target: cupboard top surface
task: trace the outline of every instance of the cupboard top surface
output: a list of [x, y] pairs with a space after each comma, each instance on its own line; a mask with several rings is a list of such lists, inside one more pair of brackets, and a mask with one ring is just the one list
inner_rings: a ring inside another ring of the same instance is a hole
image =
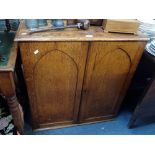
[[149, 39], [149, 37], [145, 36], [145, 35], [139, 32], [138, 35], [126, 34], [112, 33], [108, 33], [103, 31], [102, 27], [98, 27], [92, 26], [88, 29], [90, 30], [79, 30], [75, 28], [72, 28], [66, 29], [62, 31], [52, 31], [36, 33], [30, 35], [29, 33], [28, 35], [29, 30], [25, 27], [25, 21], [23, 20], [22, 19], [16, 34], [15, 41], [148, 41]]

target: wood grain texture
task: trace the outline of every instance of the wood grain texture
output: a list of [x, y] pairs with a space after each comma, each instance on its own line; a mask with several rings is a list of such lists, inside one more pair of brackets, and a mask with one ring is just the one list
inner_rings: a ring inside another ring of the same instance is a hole
[[[80, 102], [82, 86], [84, 70], [88, 47], [88, 43], [84, 42], [69, 42], [71, 43], [65, 42], [34, 42], [32, 43], [20, 43], [21, 52], [25, 77], [27, 84], [31, 107], [31, 110], [33, 118], [33, 128], [38, 128], [43, 125], [49, 124], [53, 125], [60, 124], [65, 124], [72, 123], [77, 120], [78, 111]], [[34, 54], [35, 50], [39, 50], [38, 54]]]
[[[88, 29], [90, 30], [79, 30], [75, 28], [67, 29], [66, 29], [62, 31], [50, 31], [46, 32], [36, 33], [29, 35], [29, 30], [25, 28], [24, 20], [22, 20], [18, 30], [16, 34], [15, 41], [145, 41], [149, 40], [149, 38], [139, 32], [138, 35], [127, 34], [109, 33], [105, 33], [102, 28], [103, 27], [97, 26], [92, 26]], [[91, 34], [91, 38], [90, 36]]]
[[[88, 56], [86, 72], [84, 82], [82, 100], [80, 112], [79, 117], [79, 121], [82, 122], [86, 121], [103, 119], [103, 117], [110, 115], [114, 115], [113, 116], [117, 113], [117, 109], [120, 104], [119, 98], [120, 98], [121, 91], [125, 91], [123, 88], [125, 84], [127, 79], [131, 72], [133, 73], [132, 70], [133, 64], [135, 69], [136, 66], [133, 63], [137, 52], [141, 53], [143, 52], [138, 50], [141, 44], [134, 42], [94, 42], [93, 44], [92, 42], [89, 52], [89, 56]], [[127, 81], [129, 82], [131, 79]]]
[[13, 78], [13, 76], [12, 72], [8, 71], [9, 72], [2, 72], [1, 70], [0, 75], [0, 92], [5, 95], [8, 96], [12, 96], [14, 94], [15, 90], [15, 86]]
[[129, 20], [125, 19], [106, 19], [104, 20], [103, 21], [103, 27], [104, 31], [109, 32], [113, 32], [126, 33], [130, 33], [137, 34], [138, 30], [140, 24], [138, 20], [128, 19]]
[[132, 66], [131, 64], [130, 72], [129, 72], [125, 82], [120, 93], [120, 97], [119, 98], [118, 103], [115, 110], [115, 115], [117, 115], [117, 113], [124, 98], [128, 88], [129, 88], [129, 86], [134, 75], [136, 70], [141, 58], [142, 54], [143, 54], [146, 43], [147, 42], [137, 42], [138, 49], [135, 53], [135, 55], [132, 61]]

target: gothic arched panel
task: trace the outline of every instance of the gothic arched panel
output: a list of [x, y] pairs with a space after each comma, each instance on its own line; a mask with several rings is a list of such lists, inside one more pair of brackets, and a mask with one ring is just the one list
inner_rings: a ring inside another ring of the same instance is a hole
[[130, 57], [127, 52], [123, 49], [115, 47], [110, 48], [113, 50], [107, 50], [104, 47], [105, 44], [102, 44], [94, 43], [91, 48], [90, 50], [90, 54], [88, 63], [87, 72], [86, 78], [84, 86], [87, 91], [88, 92], [84, 94], [83, 99], [83, 103], [81, 111], [81, 118], [84, 119], [88, 119], [98, 117], [106, 116], [114, 114], [114, 110], [117, 104], [118, 99], [123, 86], [126, 79], [128, 75], [131, 65], [131, 61]]
[[55, 122], [70, 121], [73, 119], [74, 103], [75, 98], [76, 94], [76, 90], [78, 71], [77, 65], [71, 57], [62, 51], [54, 50], [47, 53], [36, 63], [34, 70], [34, 77], [35, 77], [34, 81], [37, 107], [38, 118], [40, 123], [42, 122], [46, 123], [51, 122]]

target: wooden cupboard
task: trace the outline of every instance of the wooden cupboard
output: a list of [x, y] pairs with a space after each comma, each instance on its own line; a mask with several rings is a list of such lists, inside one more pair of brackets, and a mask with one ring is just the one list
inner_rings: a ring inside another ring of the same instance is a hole
[[27, 34], [27, 31], [24, 26], [24, 23], [21, 23], [15, 39], [19, 44], [20, 51], [23, 65], [23, 70], [27, 87], [31, 108], [33, 129], [44, 128], [54, 126], [61, 126], [87, 122], [91, 122], [110, 119], [114, 117], [117, 113], [121, 104], [123, 98], [139, 61], [148, 38], [142, 35], [127, 35], [104, 33], [102, 29], [98, 27], [92, 27], [87, 31], [77, 30], [75, 29], [69, 30], [38, 33], [31, 35]]

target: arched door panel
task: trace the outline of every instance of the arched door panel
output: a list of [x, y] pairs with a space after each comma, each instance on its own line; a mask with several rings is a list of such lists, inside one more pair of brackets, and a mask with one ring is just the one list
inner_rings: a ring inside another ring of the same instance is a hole
[[29, 43], [21, 43], [20, 46], [22, 52], [22, 56], [24, 75], [26, 80], [31, 109], [33, 129], [43, 128], [57, 125], [62, 125], [71, 124], [77, 121], [80, 102], [84, 73], [86, 63], [86, 59], [88, 50], [88, 42], [31, 42]]
[[124, 43], [110, 42], [94, 42], [96, 43], [92, 43], [90, 49], [86, 67], [86, 73], [84, 81], [82, 100], [80, 111], [80, 121], [90, 121], [94, 119], [99, 120], [108, 117], [114, 116], [116, 112], [116, 109], [119, 103], [118, 103], [120, 95], [129, 73], [131, 67], [131, 63], [135, 55], [136, 51], [139, 47], [136, 45], [132, 44], [132, 48], [128, 48], [129, 44]]

